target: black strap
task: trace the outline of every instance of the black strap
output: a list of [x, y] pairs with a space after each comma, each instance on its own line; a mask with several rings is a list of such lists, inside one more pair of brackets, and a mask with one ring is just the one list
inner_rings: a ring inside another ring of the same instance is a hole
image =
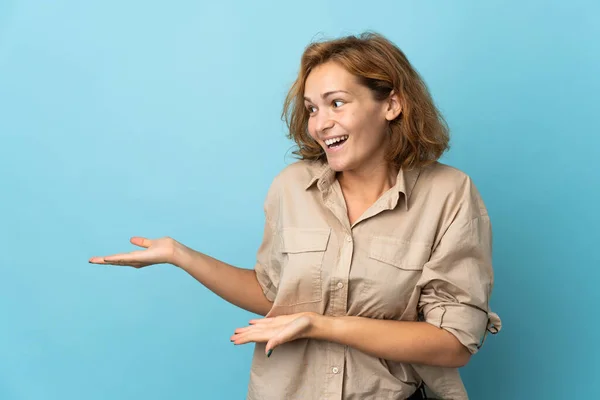
[[427, 400], [427, 396], [425, 391], [425, 387], [423, 384], [406, 400]]

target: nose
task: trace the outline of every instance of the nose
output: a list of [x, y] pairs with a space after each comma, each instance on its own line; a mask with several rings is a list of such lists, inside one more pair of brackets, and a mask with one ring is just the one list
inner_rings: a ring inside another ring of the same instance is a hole
[[334, 126], [335, 122], [330, 117], [327, 113], [320, 113], [322, 114], [316, 116], [316, 121], [315, 128], [319, 136], [325, 136], [328, 130], [329, 130]]

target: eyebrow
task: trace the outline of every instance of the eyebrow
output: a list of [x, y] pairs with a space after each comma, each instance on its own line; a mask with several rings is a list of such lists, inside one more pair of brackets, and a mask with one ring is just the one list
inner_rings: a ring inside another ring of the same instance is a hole
[[[342, 93], [351, 94], [347, 91], [343, 90], [333, 90], [335, 91], [330, 91], [322, 94], [321, 97], [324, 99], [331, 95], [335, 94], [336, 93]], [[313, 101], [309, 98], [305, 96], [304, 99], [305, 100], [311, 102]]]

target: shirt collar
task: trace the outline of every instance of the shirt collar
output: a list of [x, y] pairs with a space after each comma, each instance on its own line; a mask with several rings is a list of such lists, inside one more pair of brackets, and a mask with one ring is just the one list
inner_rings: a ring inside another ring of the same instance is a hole
[[[398, 198], [398, 193], [403, 193], [405, 197], [405, 209], [408, 210], [408, 205], [410, 196], [420, 173], [420, 168], [406, 169], [402, 167], [398, 172], [396, 182], [393, 188], [392, 195], [389, 199], [389, 207], [392, 208], [397, 204]], [[316, 182], [318, 189], [322, 192], [326, 191], [334, 182], [336, 174], [329, 166], [326, 162], [322, 162], [314, 166], [311, 171], [310, 178], [305, 187], [306, 190], [310, 189]]]
[[330, 187], [333, 183], [335, 179], [335, 171], [332, 170], [326, 162], [317, 163], [313, 164], [310, 172], [310, 178], [305, 187], [306, 191], [309, 189], [316, 183], [320, 191], [324, 191]]

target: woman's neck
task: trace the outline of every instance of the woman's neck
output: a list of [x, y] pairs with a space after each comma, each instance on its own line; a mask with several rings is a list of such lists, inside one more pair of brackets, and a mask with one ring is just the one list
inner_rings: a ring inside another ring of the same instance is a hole
[[395, 185], [398, 171], [398, 169], [386, 163], [382, 163], [371, 167], [348, 171], [338, 172], [337, 177], [345, 197], [349, 196], [363, 203], [372, 204], [385, 192]]

